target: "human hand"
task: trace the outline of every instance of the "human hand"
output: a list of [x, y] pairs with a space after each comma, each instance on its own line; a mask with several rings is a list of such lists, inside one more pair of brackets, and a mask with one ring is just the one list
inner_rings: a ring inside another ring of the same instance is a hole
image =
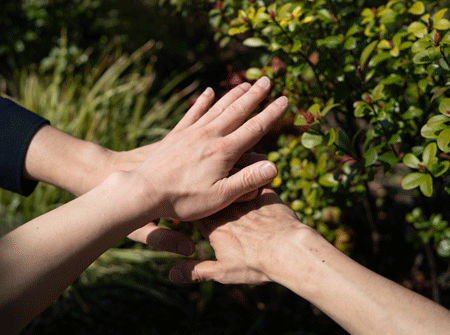
[[152, 150], [144, 163], [131, 173], [139, 179], [140, 193], [145, 200], [140, 203], [157, 203], [158, 205], [151, 214], [157, 217], [167, 216], [184, 221], [197, 219], [210, 215], [271, 181], [278, 174], [275, 165], [268, 161], [254, 163], [231, 175], [232, 169], [245, 152], [254, 145], [285, 112], [287, 108], [287, 100], [284, 96], [278, 99], [253, 118], [243, 123], [246, 119], [270, 91], [270, 81], [264, 76], [252, 87], [247, 83], [242, 84], [229, 92], [205, 113], [206, 108], [191, 109], [173, 130]]
[[236, 203], [207, 218], [193, 222], [199, 229], [203, 236], [209, 241], [215, 252], [216, 261], [201, 261], [193, 260], [181, 263], [173, 267], [169, 275], [170, 279], [176, 283], [188, 283], [212, 280], [227, 284], [261, 284], [272, 280], [269, 269], [276, 268], [284, 254], [287, 260], [289, 251], [284, 249], [277, 241], [286, 241], [301, 230], [312, 229], [300, 222], [293, 211], [283, 203], [276, 193], [270, 187], [265, 187], [255, 199], [246, 203]]

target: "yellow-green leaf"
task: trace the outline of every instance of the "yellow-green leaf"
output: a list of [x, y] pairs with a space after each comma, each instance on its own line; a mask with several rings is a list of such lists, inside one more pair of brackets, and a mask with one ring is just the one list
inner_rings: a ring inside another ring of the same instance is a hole
[[410, 33], [414, 34], [417, 38], [421, 38], [425, 36], [426, 35], [428, 31], [426, 25], [420, 22], [416, 21], [410, 24], [408, 28], [408, 33]]
[[450, 98], [446, 98], [442, 100], [439, 105], [439, 111], [443, 114], [449, 117], [450, 117]]
[[443, 8], [445, 9], [442, 9], [433, 15], [433, 20], [434, 18], [435, 22], [440, 20], [448, 10], [448, 8]]
[[444, 18], [439, 20], [432, 26], [436, 29], [439, 30], [445, 30], [450, 29], [450, 21]]
[[368, 58], [376, 46], [378, 42], [379, 41], [374, 41], [365, 47], [361, 54], [360, 61], [361, 68], [364, 68], [364, 66]]
[[402, 184], [403, 189], [408, 190], [418, 187], [425, 179], [425, 173], [417, 172], [413, 172], [404, 177], [401, 184]]
[[425, 11], [425, 7], [421, 0], [413, 4], [408, 11], [410, 13], [416, 15], [420, 15], [424, 13]]

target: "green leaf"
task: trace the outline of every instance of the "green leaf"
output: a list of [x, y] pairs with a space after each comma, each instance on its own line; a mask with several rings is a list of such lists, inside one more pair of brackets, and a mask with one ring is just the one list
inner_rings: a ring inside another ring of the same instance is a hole
[[450, 117], [450, 98], [446, 98], [442, 100], [439, 105], [439, 110], [442, 114]]
[[440, 125], [446, 122], [450, 121], [450, 119], [448, 115], [435, 115], [428, 120], [427, 125], [427, 126], [431, 128], [435, 128]]
[[390, 58], [392, 58], [392, 56], [390, 52], [383, 52], [373, 56], [370, 60], [368, 64], [368, 67], [374, 67], [380, 63]]
[[421, 136], [425, 138], [434, 139], [432, 138], [437, 138], [440, 132], [441, 131], [448, 127], [444, 124], [439, 124], [433, 127], [431, 127], [426, 124], [421, 129]]
[[428, 32], [426, 25], [421, 22], [417, 21], [413, 22], [408, 26], [408, 33], [410, 33], [414, 34], [417, 38], [421, 38], [425, 36]]
[[430, 143], [425, 147], [422, 158], [423, 162], [424, 165], [428, 167], [436, 155], [437, 151], [437, 146], [435, 142], [431, 142], [433, 143]]
[[446, 257], [444, 258], [450, 257], [450, 238], [444, 238], [439, 242], [436, 252], [437, 250], [437, 254], [441, 257]]
[[422, 64], [429, 63], [436, 60], [441, 58], [442, 56], [440, 52], [440, 48], [438, 47], [430, 47], [427, 49], [417, 53], [413, 58], [413, 62], [416, 64]]
[[243, 44], [249, 47], [257, 47], [266, 46], [269, 44], [265, 42], [265, 41], [260, 38], [254, 37], [250, 37], [243, 41]]
[[329, 138], [327, 142], [327, 146], [329, 146], [333, 144], [335, 142], [336, 134], [335, 130], [332, 127], [327, 135], [328, 139]]
[[404, 78], [398, 74], [394, 73], [391, 73], [386, 77], [380, 80], [380, 84], [381, 83], [385, 85], [391, 85], [396, 84], [400, 85], [404, 82]]
[[365, 47], [361, 54], [360, 61], [361, 68], [364, 68], [364, 66], [368, 58], [377, 45], [378, 41], [374, 41]]
[[402, 118], [405, 120], [411, 120], [418, 117], [422, 116], [423, 112], [423, 110], [415, 106], [410, 106], [406, 112], [402, 115]]
[[232, 27], [228, 30], [228, 34], [231, 36], [239, 34], [246, 32], [249, 28], [247, 25], [242, 25], [238, 27]]
[[425, 11], [425, 7], [421, 0], [413, 4], [408, 11], [410, 13], [416, 15], [422, 15]]
[[405, 176], [402, 181], [402, 185], [403, 189], [408, 190], [418, 187], [421, 183], [425, 182], [425, 176], [428, 174], [424, 173], [418, 172], [414, 172]]
[[321, 111], [320, 112], [320, 116], [324, 117], [329, 111], [335, 107], [339, 106], [341, 104], [332, 104], [327, 106]]
[[372, 94], [372, 101], [375, 102], [379, 100], [384, 96], [383, 92], [384, 88], [384, 85], [380, 83], [373, 89]]
[[324, 39], [320, 39], [316, 41], [318, 47], [320, 47], [324, 46], [329, 49], [333, 49], [336, 48], [342, 44], [344, 40], [344, 36], [342, 35], [336, 35], [334, 36], [329, 36]]
[[433, 180], [430, 174], [426, 173], [428, 174], [425, 174], [424, 180], [420, 185], [420, 189], [423, 194], [428, 197], [431, 197], [433, 192]]
[[371, 148], [367, 150], [366, 150], [364, 154], [365, 164], [366, 167], [373, 165], [377, 160], [378, 159], [378, 155], [375, 148]]
[[450, 31], [446, 33], [442, 38], [440, 42], [440, 44], [450, 44]]
[[303, 134], [301, 138], [301, 142], [304, 147], [310, 149], [311, 149], [321, 144], [323, 140], [323, 136], [319, 134], [315, 134], [307, 132], [303, 133]]
[[444, 130], [438, 135], [437, 142], [437, 144], [440, 150], [446, 153], [450, 152], [449, 144], [450, 142], [450, 128], [448, 128]]
[[450, 29], [450, 21], [444, 18], [439, 20], [432, 26], [436, 29], [439, 30], [445, 30]]
[[257, 68], [249, 68], [246, 72], [246, 78], [250, 80], [254, 80], [258, 79], [262, 76], [262, 72], [261, 69]]
[[333, 187], [339, 185], [339, 183], [336, 179], [335, 181], [333, 174], [329, 173], [326, 173], [319, 178], [318, 183], [323, 186], [326, 187]]
[[355, 37], [351, 36], [345, 40], [344, 47], [347, 50], [354, 50], [357, 46], [357, 41], [358, 41]]
[[448, 10], [448, 8], [443, 8], [433, 15], [433, 19], [436, 21], [439, 21], [444, 15]]
[[445, 173], [448, 169], [450, 165], [450, 162], [448, 161], [444, 161], [440, 163], [433, 164], [430, 170], [434, 177], [439, 177]]
[[395, 155], [390, 152], [386, 152], [378, 157], [378, 161], [380, 161], [389, 165], [390, 167], [391, 168], [395, 166], [398, 162], [399, 160]]
[[423, 51], [431, 45], [431, 41], [429, 39], [423, 38], [418, 40], [412, 45], [411, 50], [414, 54], [415, 53]]
[[418, 169], [420, 162], [420, 160], [414, 155], [410, 153], [407, 153], [403, 158], [403, 163], [409, 167], [414, 169]]

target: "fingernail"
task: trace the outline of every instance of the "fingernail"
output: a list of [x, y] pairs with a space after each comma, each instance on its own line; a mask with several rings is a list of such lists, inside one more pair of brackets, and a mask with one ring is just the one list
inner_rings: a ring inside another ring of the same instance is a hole
[[247, 82], [245, 82], [241, 84], [240, 83], [239, 87], [245, 90], [248, 90], [251, 86], [251, 84]]
[[279, 98], [274, 102], [279, 106], [282, 107], [284, 107], [288, 104], [288, 100], [287, 97], [283, 96]]
[[214, 93], [213, 92], [212, 88], [208, 87], [208, 89], [207, 87], [203, 93], [204, 96], [210, 96]]
[[263, 88], [265, 88], [270, 85], [270, 81], [268, 77], [265, 76], [261, 78], [255, 83], [259, 86]]
[[270, 180], [276, 177], [277, 173], [278, 173], [276, 167], [272, 164], [274, 163], [267, 162], [263, 164], [262, 164], [260, 168], [261, 173], [265, 180]]
[[185, 280], [183, 274], [180, 270], [176, 269], [173, 269], [169, 274], [169, 279], [174, 283], [181, 283], [185, 282]]
[[188, 241], [183, 240], [177, 244], [177, 252], [180, 254], [190, 256], [192, 253], [193, 252], [191, 243]]

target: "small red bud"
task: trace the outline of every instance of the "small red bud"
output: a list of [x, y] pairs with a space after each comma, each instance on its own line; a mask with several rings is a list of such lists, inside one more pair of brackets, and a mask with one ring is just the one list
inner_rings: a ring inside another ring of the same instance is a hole
[[440, 33], [438, 32], [436, 32], [434, 36], [434, 41], [435, 45], [438, 45], [440, 41], [441, 37]]
[[377, 13], [377, 8], [372, 8], [372, 11], [375, 16]]
[[274, 11], [270, 11], [269, 14], [272, 20], [275, 20], [276, 16], [276, 13]]
[[371, 97], [368, 95], [366, 95], [365, 100], [366, 103], [370, 104], [371, 102]]
[[393, 43], [394, 42], [390, 41], [389, 42], [390, 49], [393, 49]]
[[446, 110], [446, 114], [449, 115], [450, 115], [450, 110]]
[[248, 18], [244, 16], [242, 16], [241, 20], [245, 23], [249, 22], [248, 21]]
[[307, 111], [305, 111], [304, 113], [303, 111], [303, 116], [306, 122], [309, 124], [313, 123], [315, 119], [313, 114], [311, 112]]
[[290, 18], [292, 21], [295, 17], [296, 16], [292, 13], [291, 12]]
[[221, 0], [217, 0], [216, 3], [216, 9], [222, 10], [223, 4]]

